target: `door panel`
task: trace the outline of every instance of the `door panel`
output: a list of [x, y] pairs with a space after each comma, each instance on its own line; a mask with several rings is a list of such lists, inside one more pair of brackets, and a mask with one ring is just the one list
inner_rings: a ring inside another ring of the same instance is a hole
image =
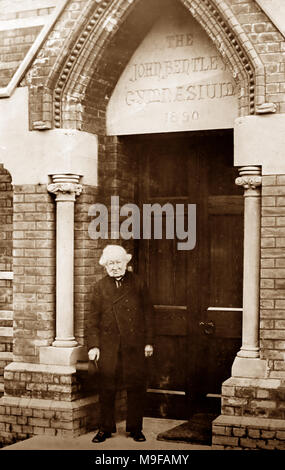
[[243, 242], [243, 232], [242, 217], [239, 215], [228, 215], [211, 215], [209, 218], [210, 252], [210, 268], [211, 272], [210, 281], [210, 306], [221, 307], [241, 307], [242, 303], [242, 264], [238, 258], [242, 256]]
[[183, 367], [187, 361], [188, 321], [187, 291], [188, 293], [187, 280], [187, 261], [182, 253], [178, 251], [176, 245], [178, 240], [154, 240], [144, 241], [148, 255], [147, 279], [154, 307], [154, 325], [156, 334], [155, 343], [155, 353], [150, 363], [149, 388], [186, 391], [186, 377]]
[[155, 330], [162, 336], [187, 336], [188, 327], [187, 329], [188, 322], [187, 313], [187, 306], [178, 306], [154, 305], [155, 323]]

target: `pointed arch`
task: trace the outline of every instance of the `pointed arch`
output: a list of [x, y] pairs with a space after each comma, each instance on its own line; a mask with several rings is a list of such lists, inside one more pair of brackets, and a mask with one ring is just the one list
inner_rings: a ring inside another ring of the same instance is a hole
[[[66, 44], [51, 70], [43, 93], [52, 106], [49, 106], [49, 116], [45, 115], [41, 121], [33, 122], [31, 128], [45, 128], [45, 122], [48, 128], [53, 127], [75, 127], [82, 130], [82, 123], [85, 110], [86, 96], [90, 96], [90, 86], [97, 81], [102, 86], [96, 88], [98, 93], [97, 97], [93, 95], [94, 107], [96, 99], [103, 101], [108, 99], [112, 85], [108, 85], [104, 82], [110, 71], [106, 58], [114, 46], [114, 40], [121, 33], [132, 14], [139, 9], [146, 14], [146, 29], [159, 10], [160, 0], [148, 0], [148, 12], [141, 0], [89, 0], [81, 16], [76, 29], [67, 40]], [[239, 87], [239, 112], [241, 116], [255, 113], [256, 106], [265, 102], [265, 75], [263, 65], [249, 39], [225, 0], [177, 0], [195, 18], [211, 39], [227, 64]], [[117, 71], [126, 64], [134, 49], [130, 48], [127, 55], [117, 66]], [[102, 107], [96, 111], [99, 119], [100, 113], [105, 114]], [[114, 72], [113, 82], [119, 77]]]

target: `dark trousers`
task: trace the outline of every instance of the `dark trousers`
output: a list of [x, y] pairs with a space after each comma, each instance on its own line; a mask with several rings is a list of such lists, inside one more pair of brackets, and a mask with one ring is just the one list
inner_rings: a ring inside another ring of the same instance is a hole
[[[126, 430], [128, 432], [136, 432], [142, 430], [143, 417], [145, 397], [145, 388], [137, 388], [127, 389], [127, 407]], [[100, 430], [107, 432], [116, 432], [115, 417], [115, 404], [116, 390], [112, 389], [107, 389], [99, 391], [100, 417]]]

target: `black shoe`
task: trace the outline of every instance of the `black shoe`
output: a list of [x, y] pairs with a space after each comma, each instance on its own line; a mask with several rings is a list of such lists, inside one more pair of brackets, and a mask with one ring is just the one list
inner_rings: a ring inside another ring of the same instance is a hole
[[136, 431], [138, 432], [132, 432], [130, 433], [130, 437], [133, 437], [134, 440], [138, 442], [142, 442], [147, 440], [146, 439], [144, 435], [141, 431]]
[[102, 431], [99, 430], [97, 434], [96, 434], [92, 440], [92, 442], [97, 443], [104, 442], [106, 439], [111, 437], [111, 433], [110, 432], [106, 432]]

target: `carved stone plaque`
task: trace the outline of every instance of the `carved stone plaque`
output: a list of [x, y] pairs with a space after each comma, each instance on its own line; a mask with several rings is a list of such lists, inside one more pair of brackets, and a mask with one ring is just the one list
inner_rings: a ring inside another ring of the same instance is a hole
[[237, 86], [231, 74], [214, 45], [205, 32], [195, 19], [185, 11], [179, 11], [174, 14], [167, 14], [161, 17], [155, 24], [133, 55], [118, 82], [110, 99], [107, 111], [107, 131], [109, 135], [135, 134], [210, 129], [232, 128], [234, 121], [238, 114]]

